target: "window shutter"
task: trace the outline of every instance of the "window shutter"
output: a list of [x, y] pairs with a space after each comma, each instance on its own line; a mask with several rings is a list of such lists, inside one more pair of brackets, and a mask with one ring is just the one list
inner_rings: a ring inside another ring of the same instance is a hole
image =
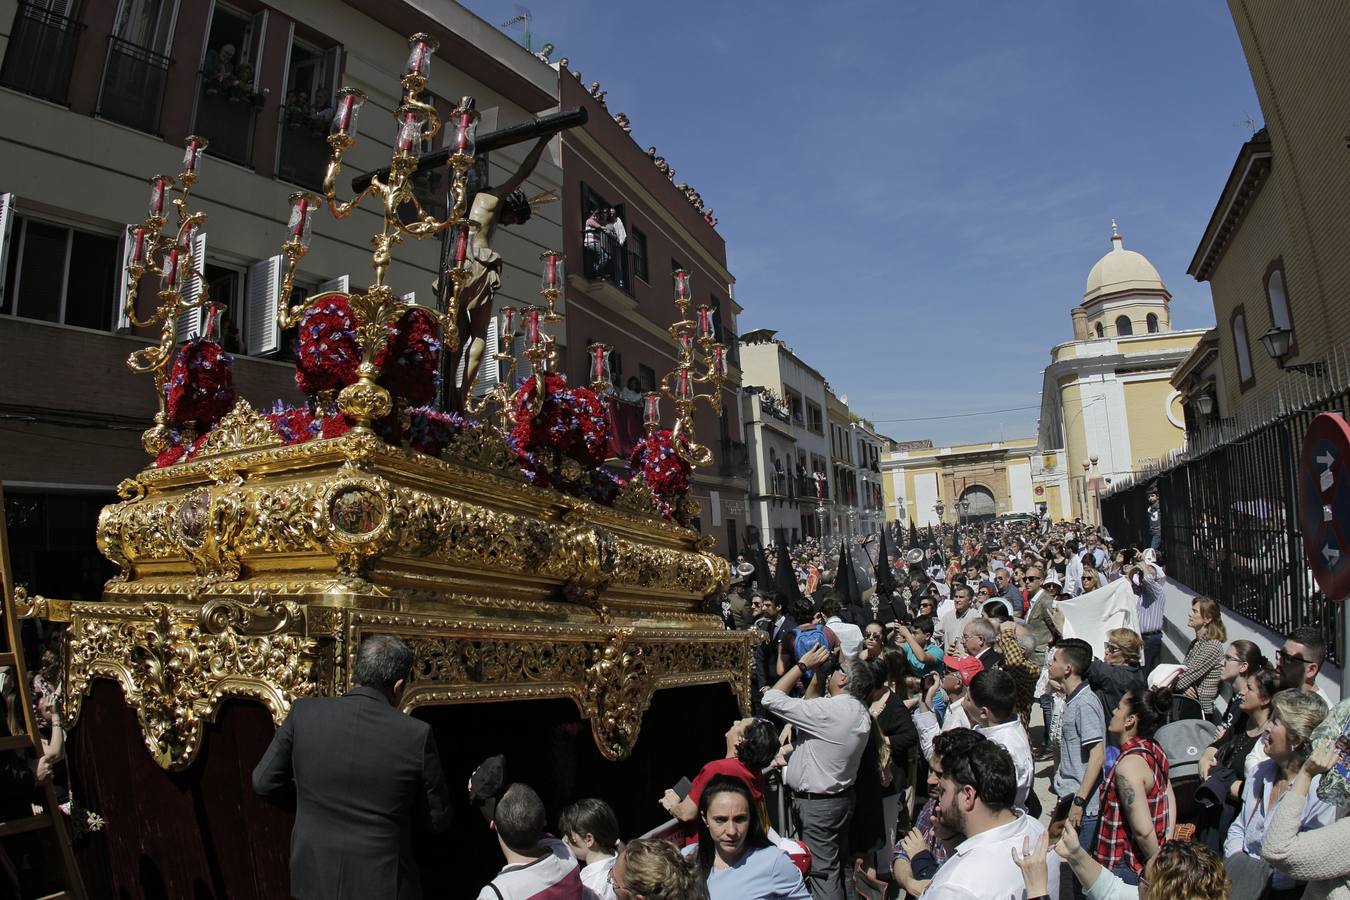
[[275, 354], [280, 349], [280, 334], [277, 324], [277, 306], [285, 260], [284, 256], [279, 255], [252, 264], [249, 269], [244, 321], [246, 328], [244, 347], [249, 355]]
[[490, 317], [486, 338], [486, 342], [473, 391], [475, 396], [482, 396], [490, 392], [492, 388], [499, 380], [499, 364], [495, 357], [499, 347], [499, 331], [498, 316]]
[[412, 291], [401, 295], [400, 299], [404, 302], [410, 304], [416, 304], [416, 291]]
[[[203, 285], [206, 253], [206, 232], [199, 230], [193, 241], [192, 258], [192, 267], [198, 275], [190, 275], [184, 287], [183, 296], [185, 301], [194, 303], [201, 294]], [[180, 343], [202, 334], [206, 320], [206, 310], [200, 306], [183, 311], [179, 316], [177, 323], [177, 338]]]
[[115, 330], [120, 333], [129, 331], [131, 327], [130, 319], [127, 314], [125, 304], [128, 291], [131, 284], [128, 268], [134, 247], [133, 228], [129, 227], [123, 231], [122, 240], [121, 266], [117, 274], [117, 287], [114, 299], [114, 316]]
[[0, 198], [0, 306], [4, 306], [7, 287], [5, 279], [8, 268], [7, 264], [14, 218], [15, 195], [11, 193], [1, 193]]
[[319, 294], [331, 292], [349, 293], [349, 276], [345, 274], [321, 283], [318, 287], [315, 293]]

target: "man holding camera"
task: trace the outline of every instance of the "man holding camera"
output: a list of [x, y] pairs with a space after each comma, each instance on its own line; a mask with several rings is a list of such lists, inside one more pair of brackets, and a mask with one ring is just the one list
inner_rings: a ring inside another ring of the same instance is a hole
[[[855, 802], [853, 788], [863, 751], [870, 734], [871, 720], [866, 701], [873, 686], [866, 666], [842, 667], [838, 653], [818, 644], [803, 654], [762, 698], [762, 707], [792, 725], [795, 746], [784, 774], [785, 784], [795, 792], [793, 809], [802, 839], [813, 856], [807, 883], [815, 900], [845, 900], [842, 861], [848, 857], [847, 839]], [[803, 698], [789, 696], [808, 671], [814, 676]]]

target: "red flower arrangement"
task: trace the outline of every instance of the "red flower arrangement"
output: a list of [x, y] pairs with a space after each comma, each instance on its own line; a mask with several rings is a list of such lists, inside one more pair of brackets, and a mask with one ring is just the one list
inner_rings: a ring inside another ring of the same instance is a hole
[[549, 373], [545, 378], [546, 397], [539, 414], [530, 416], [532, 398], [536, 384], [534, 377], [526, 380], [513, 397], [513, 418], [515, 423], [512, 434], [519, 452], [535, 452], [548, 449], [575, 460], [590, 469], [602, 465], [607, 452], [609, 423], [599, 398], [587, 388], [569, 388], [564, 376]]
[[389, 336], [385, 345], [375, 357], [374, 362], [382, 371], [377, 383], [389, 390], [394, 398], [415, 406], [427, 405], [434, 399], [440, 378], [440, 365], [441, 343], [438, 326], [434, 318], [423, 309], [410, 309], [396, 324], [388, 328]]
[[318, 438], [327, 439], [337, 437], [349, 431], [351, 427], [345, 416], [338, 411], [335, 404], [330, 404], [323, 411], [322, 418], [317, 415], [315, 409], [308, 407], [289, 407], [278, 401], [271, 412], [265, 416], [272, 425], [274, 432], [288, 445], [302, 443]]
[[193, 424], [201, 431], [208, 430], [235, 405], [236, 395], [232, 374], [233, 359], [217, 342], [198, 337], [187, 342], [178, 354], [165, 387], [168, 421], [175, 425]]
[[188, 442], [181, 433], [175, 432], [170, 439], [170, 443], [157, 457], [154, 464], [158, 469], [181, 462], [189, 461], [199, 451], [207, 436], [203, 434]]
[[[545, 378], [546, 397], [538, 415], [531, 415], [532, 399], [537, 384], [533, 376], [522, 383], [512, 400], [514, 425], [511, 436], [527, 480], [538, 486], [547, 486], [602, 502], [612, 502], [618, 486], [597, 473], [603, 468], [609, 441], [609, 424], [600, 399], [587, 388], [568, 388], [565, 377], [549, 373]], [[578, 478], [564, 477], [562, 463], [566, 458], [582, 465], [584, 474]]]
[[691, 466], [676, 451], [671, 430], [662, 429], [644, 435], [636, 444], [630, 456], [630, 477], [641, 477], [655, 496], [664, 516], [669, 519], [675, 519], [680, 501], [689, 493]]
[[356, 319], [347, 300], [337, 296], [329, 296], [325, 301], [306, 307], [297, 330], [296, 383], [302, 391], [310, 396], [325, 391], [338, 390], [354, 382], [361, 355], [355, 334]]

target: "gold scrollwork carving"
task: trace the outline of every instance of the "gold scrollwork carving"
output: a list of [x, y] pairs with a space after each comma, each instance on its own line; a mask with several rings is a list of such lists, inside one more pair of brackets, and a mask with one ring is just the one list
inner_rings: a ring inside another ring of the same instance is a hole
[[73, 725], [95, 677], [111, 678], [121, 685], [129, 705], [136, 710], [147, 748], [162, 768], [180, 769], [190, 764], [200, 746], [204, 722], [213, 720], [222, 699], [228, 696], [252, 697], [264, 703], [279, 726], [295, 698], [332, 692], [332, 662], [324, 659], [319, 643], [302, 635], [300, 607], [288, 601], [276, 603], [220, 600], [202, 609], [150, 602], [137, 607], [82, 603], [74, 605], [67, 649], [67, 718]]

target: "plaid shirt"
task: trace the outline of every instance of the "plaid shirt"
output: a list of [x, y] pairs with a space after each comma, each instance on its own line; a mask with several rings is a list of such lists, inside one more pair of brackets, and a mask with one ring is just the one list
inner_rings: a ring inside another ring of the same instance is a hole
[[[914, 825], [925, 837], [936, 864], [940, 867], [947, 860], [947, 848], [936, 832], [935, 811], [936, 799], [929, 798], [916, 818]], [[893, 860], [902, 859], [909, 860], [909, 855], [904, 850], [901, 842], [897, 841], [893, 849]]]
[[1003, 667], [1014, 679], [1016, 708], [1024, 728], [1029, 728], [1030, 712], [1041, 670], [1041, 666], [1028, 658], [1018, 642], [1014, 631], [1001, 629], [994, 646], [1003, 659]]
[[1151, 740], [1135, 737], [1126, 742], [1121, 748], [1121, 756], [1103, 781], [1100, 791], [1100, 826], [1092, 856], [1107, 870], [1126, 864], [1137, 873], [1143, 869], [1143, 862], [1139, 857], [1117, 792], [1115, 776], [1120, 760], [1132, 753], [1142, 756], [1152, 772], [1155, 785], [1146, 797], [1153, 820], [1154, 831], [1160, 844], [1164, 841], [1170, 815], [1167, 792], [1168, 784], [1168, 764], [1162, 748]]

